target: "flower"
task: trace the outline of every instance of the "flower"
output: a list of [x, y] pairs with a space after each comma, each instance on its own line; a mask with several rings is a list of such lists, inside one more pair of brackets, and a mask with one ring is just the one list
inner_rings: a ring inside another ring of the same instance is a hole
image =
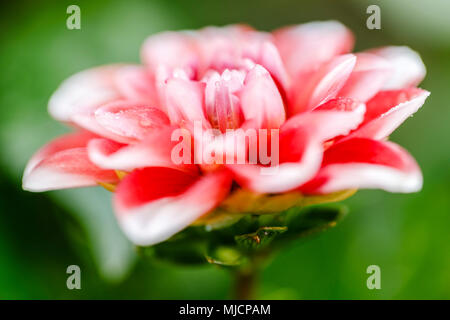
[[[78, 73], [65, 81], [52, 96], [49, 103], [49, 112], [56, 119], [78, 129], [74, 132], [55, 139], [38, 151], [30, 160], [24, 172], [23, 189], [31, 191], [39, 191], [100, 185], [114, 191], [114, 206], [119, 223], [128, 237], [137, 245], [151, 245], [167, 239], [224, 204], [228, 207], [241, 193], [249, 196], [243, 201], [264, 195], [280, 195], [284, 201], [292, 194], [319, 195], [360, 188], [378, 188], [393, 192], [415, 192], [422, 188], [422, 175], [414, 159], [401, 147], [385, 140], [399, 125], [421, 107], [430, 93], [416, 87], [425, 76], [425, 68], [418, 54], [406, 47], [387, 47], [351, 54], [354, 40], [351, 32], [339, 22], [329, 21], [286, 27], [270, 33], [256, 31], [247, 26], [208, 27], [198, 31], [165, 32], [149, 37], [141, 49], [143, 65], [124, 64], [103, 66]], [[252, 142], [238, 142], [237, 129], [266, 130], [267, 136], [257, 132], [258, 149], [277, 155], [276, 169], [269, 174], [262, 173], [268, 166], [260, 160], [241, 163], [217, 161], [226, 155], [235, 160], [240, 150], [249, 155]], [[173, 140], [173, 132], [182, 129], [181, 137], [214, 155], [212, 163], [200, 162], [204, 154], [195, 148], [183, 149], [183, 157], [191, 161], [174, 162], [173, 153], [179, 142]], [[195, 123], [200, 123], [200, 132], [194, 131]]]

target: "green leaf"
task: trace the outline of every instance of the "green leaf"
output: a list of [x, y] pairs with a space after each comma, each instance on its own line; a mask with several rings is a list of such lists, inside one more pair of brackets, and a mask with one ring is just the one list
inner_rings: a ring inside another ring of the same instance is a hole
[[254, 250], [263, 248], [270, 244], [274, 239], [276, 237], [280, 234], [286, 232], [288, 228], [286, 226], [280, 227], [272, 227], [266, 226], [268, 227], [260, 227], [256, 232], [240, 235], [235, 236], [235, 240], [239, 247], [245, 250]]

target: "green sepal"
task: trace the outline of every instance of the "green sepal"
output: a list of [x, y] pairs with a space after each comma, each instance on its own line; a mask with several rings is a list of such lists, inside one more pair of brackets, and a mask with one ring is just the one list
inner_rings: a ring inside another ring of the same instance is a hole
[[191, 227], [167, 240], [167, 241], [148, 247], [138, 247], [138, 251], [141, 255], [158, 260], [181, 265], [191, 265], [204, 264], [206, 261], [204, 255], [206, 251], [206, 245], [204, 231], [196, 227]]
[[241, 235], [236, 235], [234, 238], [238, 246], [239, 247], [247, 251], [255, 250], [264, 248], [268, 246], [279, 234], [286, 232], [288, 228], [285, 226], [280, 227], [274, 226], [267, 226], [261, 227], [255, 232]]
[[269, 253], [273, 249], [289, 244], [296, 240], [320, 233], [334, 226], [346, 215], [347, 211], [344, 207], [328, 206], [321, 205], [306, 207], [294, 207], [278, 214], [256, 215], [244, 215], [234, 223], [216, 229], [212, 229], [205, 226], [192, 226], [177, 234], [165, 242], [149, 247], [138, 249], [146, 256], [178, 264], [188, 265], [208, 263], [226, 267], [241, 267], [258, 255]]
[[314, 206], [301, 209], [293, 208], [283, 214], [283, 220], [288, 229], [287, 232], [280, 236], [280, 240], [287, 241], [307, 237], [327, 230], [335, 226], [347, 213], [346, 207], [339, 206], [341, 207], [332, 206], [334, 207], [322, 206]]
[[211, 246], [205, 255], [206, 260], [208, 263], [218, 265], [224, 267], [240, 267], [245, 264], [248, 260], [246, 256], [239, 250], [235, 247], [231, 246], [224, 246], [218, 245], [220, 246]]

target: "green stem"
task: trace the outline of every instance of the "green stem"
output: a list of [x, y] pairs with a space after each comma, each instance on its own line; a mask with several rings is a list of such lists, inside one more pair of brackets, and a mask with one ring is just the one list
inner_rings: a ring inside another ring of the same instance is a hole
[[234, 298], [240, 300], [249, 300], [254, 299], [258, 277], [258, 270], [255, 268], [251, 268], [245, 267], [247, 268], [240, 268], [235, 271], [235, 287]]
[[241, 267], [235, 270], [235, 284], [234, 299], [243, 300], [250, 300], [255, 299], [259, 280], [260, 272], [268, 262], [273, 252], [266, 250], [250, 256], [248, 263]]

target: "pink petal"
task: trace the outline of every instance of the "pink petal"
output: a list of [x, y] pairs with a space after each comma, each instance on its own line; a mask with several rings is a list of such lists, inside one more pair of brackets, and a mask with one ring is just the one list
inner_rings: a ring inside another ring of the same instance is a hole
[[130, 145], [125, 145], [106, 139], [94, 139], [89, 142], [88, 147], [88, 153], [90, 160], [98, 166], [105, 169], [113, 169], [126, 171], [130, 171], [136, 168], [140, 168], [152, 166], [175, 168], [186, 171], [195, 171], [198, 169], [192, 164], [193, 160], [185, 164], [176, 164], [172, 159], [172, 151], [177, 142], [171, 140], [171, 135], [174, 128], [173, 127], [156, 130], [142, 141], [138, 143]]
[[85, 147], [90, 140], [97, 137], [95, 135], [89, 132], [85, 131], [79, 131], [81, 132], [72, 133], [64, 135], [54, 139], [49, 143], [44, 146], [35, 153], [28, 162], [24, 172], [25, 176], [29, 174], [42, 160], [56, 153], [67, 149], [74, 148]]
[[140, 140], [145, 138], [148, 133], [163, 127], [169, 125], [169, 121], [165, 113], [142, 102], [131, 102], [123, 100], [115, 100], [113, 102], [74, 114], [71, 118], [74, 124], [81, 128], [92, 132], [103, 137], [122, 143], [135, 143]]
[[394, 143], [373, 140], [362, 138], [356, 138], [335, 144], [325, 151], [322, 167], [316, 177], [305, 185], [300, 188], [301, 191], [307, 193], [329, 193], [347, 189], [362, 188], [369, 188], [382, 189], [391, 192], [415, 192], [420, 190], [422, 186], [422, 177], [420, 169], [415, 161], [409, 153]]
[[95, 116], [95, 112], [98, 107], [87, 110], [79, 112], [71, 116], [72, 122], [78, 127], [82, 129], [87, 130], [100, 136], [122, 143], [128, 143], [133, 142], [129, 138], [118, 135], [106, 129], [98, 123]]
[[346, 83], [339, 93], [338, 96], [346, 97], [365, 102], [374, 96], [382, 87], [392, 72], [392, 65], [382, 58], [376, 55], [367, 53], [358, 53], [355, 67]]
[[[339, 97], [330, 100], [314, 109], [314, 115], [318, 111], [331, 111], [348, 112], [365, 113], [365, 104], [358, 100], [346, 97]], [[300, 118], [299, 115], [295, 117]]]
[[384, 90], [392, 90], [406, 88], [418, 85], [423, 79], [426, 73], [426, 68], [421, 59], [419, 54], [408, 47], [404, 46], [392, 46], [371, 50], [370, 52], [379, 56], [387, 60], [393, 67], [393, 71], [389, 78], [387, 79], [382, 88]]
[[89, 133], [81, 132], [60, 137], [52, 141], [37, 152], [30, 160], [25, 170], [23, 180], [23, 189], [30, 191], [44, 191], [58, 189], [91, 186], [95, 185], [99, 182], [105, 182], [109, 183], [116, 182], [118, 179], [114, 171], [110, 170], [103, 170], [94, 165], [88, 158], [86, 149], [86, 145], [93, 136]]
[[64, 81], [54, 93], [50, 99], [48, 107], [51, 115], [56, 119], [62, 121], [70, 122], [73, 114], [85, 111], [104, 103], [117, 99], [121, 97], [121, 93], [117, 90], [115, 82], [115, 75], [117, 71], [124, 67], [124, 65], [109, 65], [86, 70], [76, 74]]
[[286, 118], [284, 106], [280, 93], [278, 89], [267, 70], [259, 65], [257, 65], [248, 72], [244, 84], [241, 94], [241, 107], [245, 120], [255, 120], [258, 128], [279, 128]]
[[151, 245], [165, 240], [190, 225], [196, 220], [216, 207], [227, 195], [231, 186], [231, 178], [226, 171], [215, 172], [202, 176], [194, 176], [172, 169], [152, 167], [134, 171], [122, 180], [115, 193], [114, 203], [120, 225], [127, 236], [135, 243], [139, 245]]
[[282, 130], [288, 130], [298, 128], [305, 128], [318, 139], [325, 141], [340, 135], [346, 135], [352, 130], [357, 128], [359, 124], [363, 121], [366, 108], [364, 104], [348, 98], [337, 98], [329, 101], [316, 108], [313, 112], [301, 113], [292, 117], [283, 125]]
[[165, 95], [167, 112], [171, 123], [178, 124], [184, 121], [205, 121], [204, 104], [204, 97], [205, 83], [197, 82], [176, 78], [172, 78], [167, 81], [164, 89], [165, 91]]
[[115, 82], [117, 89], [125, 99], [137, 101], [145, 102], [153, 106], [157, 105], [158, 101], [155, 83], [154, 75], [144, 67], [140, 66], [127, 66], [118, 70], [115, 75]]
[[134, 141], [143, 139], [151, 132], [169, 125], [170, 123], [169, 119], [163, 112], [156, 108], [152, 107], [147, 104], [141, 103], [122, 101], [117, 101], [105, 105], [99, 108], [95, 112], [95, 119], [100, 126], [114, 134], [122, 137], [126, 140]]
[[[302, 132], [293, 137], [285, 138], [293, 142], [290, 144], [292, 155], [296, 158], [286, 159], [282, 160], [291, 160], [280, 163], [278, 166], [271, 167], [249, 164], [241, 164], [227, 165], [235, 175], [235, 180], [243, 187], [259, 193], [275, 193], [289, 191], [301, 185], [313, 177], [319, 168], [322, 157], [322, 146], [309, 138], [306, 134]], [[289, 143], [284, 142], [285, 146]]]
[[201, 57], [201, 65], [199, 74], [203, 75], [207, 70], [212, 69], [222, 73], [226, 69], [237, 69], [242, 62], [242, 58], [251, 57], [253, 60], [260, 50], [260, 45], [269, 35], [254, 31], [251, 27], [244, 25], [229, 25], [222, 27], [207, 27], [200, 30], [194, 34], [197, 48]]
[[260, 56], [256, 62], [261, 65], [268, 70], [278, 85], [279, 84], [286, 92], [288, 89], [290, 84], [290, 80], [280, 55], [275, 45], [269, 41], [265, 41], [262, 45]]
[[364, 121], [361, 126], [347, 137], [347, 139], [357, 137], [365, 137], [380, 140], [388, 136], [409, 117], [417, 111], [424, 103], [430, 92], [416, 88], [393, 91], [384, 91], [379, 93], [367, 103], [367, 110]]
[[192, 71], [196, 70], [198, 68], [199, 58], [192, 35], [187, 32], [173, 32], [169, 31], [160, 33], [147, 38], [142, 47], [141, 54], [142, 61], [149, 67], [151, 71], [155, 72], [159, 66], [165, 66], [172, 70], [176, 68], [188, 69]]
[[336, 21], [321, 21], [319, 22], [313, 22], [279, 29], [274, 32], [275, 42], [287, 69], [292, 78], [296, 78], [301, 73], [311, 70], [315, 70], [323, 63], [338, 55], [350, 52], [353, 48], [354, 38], [350, 30], [340, 23]]
[[259, 165], [246, 164], [228, 165], [234, 173], [239, 184], [256, 192], [267, 193], [285, 192], [298, 187], [313, 177], [319, 168], [322, 160], [323, 146], [324, 142], [337, 136], [346, 134], [351, 130], [357, 127], [363, 118], [365, 108], [364, 104], [355, 102], [349, 99], [338, 99], [329, 101], [326, 105], [321, 106], [318, 111], [300, 114], [288, 120], [281, 128], [279, 140], [279, 167], [269, 169]]
[[356, 56], [349, 54], [346, 55], [338, 56], [322, 66], [315, 72], [302, 75], [299, 79], [294, 79], [292, 90], [292, 102], [290, 114], [296, 114], [304, 111], [311, 110], [320, 105], [335, 97], [344, 85], [349, 77], [356, 63]]
[[[247, 152], [250, 139], [245, 137], [245, 129], [241, 128], [234, 130], [228, 130], [224, 133], [219, 132], [217, 130], [203, 130], [199, 127], [193, 130], [194, 131], [194, 140], [196, 145], [194, 149], [196, 163], [200, 164], [206, 171], [212, 166], [228, 163], [237, 163], [240, 161], [245, 162], [245, 158], [249, 156]], [[255, 141], [257, 138], [255, 133], [255, 135]]]

